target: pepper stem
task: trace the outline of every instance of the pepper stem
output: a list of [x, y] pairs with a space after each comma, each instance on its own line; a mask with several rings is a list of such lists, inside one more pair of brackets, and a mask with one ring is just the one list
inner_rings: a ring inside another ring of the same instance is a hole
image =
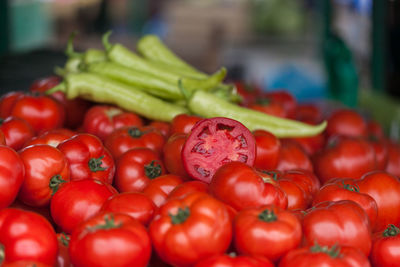
[[310, 252], [315, 253], [324, 253], [328, 255], [332, 258], [337, 258], [341, 256], [340, 251], [340, 247], [336, 244], [331, 247], [327, 246], [320, 246], [320, 245], [316, 243], [315, 245], [310, 248]]
[[384, 230], [383, 235], [385, 237], [397, 236], [400, 232], [400, 229], [394, 225], [393, 224], [389, 224], [387, 228]]
[[109, 42], [109, 38], [112, 33], [111, 29], [110, 31], [107, 31], [102, 37], [102, 42], [104, 47], [107, 52], [111, 50], [112, 46], [113, 45]]
[[2, 266], [3, 261], [4, 263], [5, 255], [5, 249], [3, 244], [1, 242], [0, 245], [0, 266]]
[[259, 219], [265, 222], [273, 222], [277, 220], [277, 217], [273, 210], [269, 209], [265, 209], [265, 210], [261, 212], [258, 216]]
[[161, 165], [156, 162], [156, 160], [152, 160], [150, 163], [150, 164], [144, 166], [145, 174], [148, 178], [153, 179], [160, 176], [162, 172], [162, 170]]
[[69, 57], [76, 57], [80, 58], [83, 57], [83, 53], [79, 53], [74, 51], [73, 42], [77, 33], [76, 31], [75, 31], [71, 33], [67, 42], [66, 51], [65, 49], [65, 54]]
[[180, 224], [185, 222], [189, 216], [190, 215], [190, 211], [188, 207], [183, 208], [185, 209], [179, 208], [177, 213], [174, 215], [170, 213], [169, 215], [171, 218], [172, 224]]
[[66, 93], [67, 89], [66, 83], [64, 82], [62, 82], [50, 89], [45, 92], [46, 95], [50, 95], [58, 91], [60, 91]]
[[103, 171], [107, 169], [107, 167], [101, 167], [102, 163], [102, 159], [104, 158], [104, 155], [103, 155], [98, 158], [91, 158], [88, 163], [89, 167], [92, 172]]
[[50, 179], [49, 186], [52, 190], [52, 195], [54, 195], [58, 190], [61, 184], [66, 183], [66, 182], [62, 177], [61, 175], [57, 174]]

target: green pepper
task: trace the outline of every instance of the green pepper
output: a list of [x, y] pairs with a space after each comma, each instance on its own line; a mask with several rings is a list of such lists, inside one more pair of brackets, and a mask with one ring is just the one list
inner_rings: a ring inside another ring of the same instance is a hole
[[103, 50], [96, 49], [92, 48], [88, 49], [83, 53], [83, 63], [85, 64], [89, 64], [97, 62], [101, 62], [107, 60], [107, 56], [105, 51]]
[[47, 91], [46, 94], [51, 94], [57, 91], [63, 91], [68, 99], [72, 99], [78, 97], [99, 103], [112, 104], [120, 107], [124, 109], [141, 115], [149, 119], [170, 122], [177, 114], [188, 113], [188, 110], [184, 107], [175, 105], [164, 101], [160, 99], [147, 94], [145, 92], [138, 90], [133, 87], [102, 76], [90, 73], [71, 73], [64, 77], [64, 81], [55, 87]]
[[252, 131], [258, 129], [267, 130], [280, 138], [289, 137], [303, 137], [312, 136], [321, 133], [326, 128], [327, 122], [325, 121], [318, 125], [310, 125], [298, 121], [276, 117], [231, 103], [211, 93], [199, 90], [194, 92], [189, 98], [187, 106], [191, 112], [206, 118], [217, 117], [226, 117], [239, 121]]

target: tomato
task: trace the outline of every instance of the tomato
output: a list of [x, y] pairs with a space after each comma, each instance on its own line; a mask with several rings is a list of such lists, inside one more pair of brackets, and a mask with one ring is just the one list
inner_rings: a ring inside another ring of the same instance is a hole
[[273, 267], [274, 265], [266, 258], [259, 256], [234, 255], [230, 253], [229, 255], [225, 254], [219, 255], [202, 260], [195, 264], [194, 267], [241, 267], [239, 266], [246, 267]]
[[136, 148], [148, 148], [154, 150], [159, 155], [161, 155], [163, 147], [166, 141], [161, 133], [155, 128], [147, 126], [140, 127], [132, 126], [127, 126], [115, 130], [108, 136], [104, 142], [104, 144], [109, 150], [115, 159], [116, 159], [129, 149]]
[[287, 139], [293, 140], [298, 143], [309, 156], [311, 156], [320, 151], [324, 148], [326, 140], [324, 133], [323, 132], [321, 133], [313, 136], [307, 137], [289, 138]]
[[182, 149], [186, 141], [187, 135], [182, 133], [175, 133], [170, 136], [167, 141], [163, 148], [163, 161], [165, 166], [169, 173], [170, 173], [184, 177], [188, 177], [189, 176], [186, 171], [183, 164], [182, 157]]
[[31, 125], [26, 121], [24, 119], [10, 116], [3, 119], [5, 120], [0, 120], [0, 129], [4, 134], [6, 144], [16, 150], [18, 150], [22, 148], [26, 142], [35, 136], [35, 133]]
[[397, 266], [400, 261], [400, 254], [397, 252], [400, 251], [400, 229], [393, 224], [389, 224], [385, 230], [375, 233], [373, 237], [373, 244], [370, 257], [373, 266], [388, 267], [393, 267]]
[[357, 111], [345, 108], [341, 108], [334, 111], [327, 119], [328, 124], [325, 131], [328, 137], [333, 136], [342, 135], [340, 136], [345, 136], [358, 137], [367, 135], [367, 122]]
[[61, 229], [63, 231], [67, 233], [72, 233], [73, 229], [82, 222], [99, 212], [106, 200], [112, 196], [118, 193], [115, 188], [108, 184], [94, 179], [83, 179], [85, 180], [71, 181], [62, 186], [52, 197], [50, 203], [50, 209], [51, 215], [54, 221]]
[[369, 255], [372, 244], [372, 235], [371, 228], [368, 216], [362, 207], [353, 201], [347, 200], [333, 201], [322, 202], [307, 211], [303, 218], [303, 227], [304, 245], [313, 245], [317, 244], [327, 246], [337, 245], [354, 247], [359, 249], [367, 256]]
[[378, 122], [373, 120], [369, 120], [368, 122], [367, 120], [367, 130], [368, 136], [372, 137], [377, 140], [383, 140], [385, 137], [384, 131], [382, 125]]
[[69, 252], [68, 250], [69, 248], [70, 235], [68, 235], [64, 233], [57, 233], [58, 247], [58, 254], [56, 263], [55, 267], [71, 267], [72, 265], [70, 261]]
[[85, 114], [82, 126], [84, 132], [89, 133], [95, 135], [104, 141], [108, 135], [109, 135], [116, 129], [127, 126], [143, 126], [143, 121], [137, 114], [130, 112], [125, 111], [118, 107], [110, 105], [102, 105], [98, 104], [91, 107]]
[[4, 133], [0, 128], [0, 145], [6, 145], [6, 141]]
[[177, 185], [169, 194], [167, 198], [168, 199], [175, 198], [179, 198], [187, 196], [189, 194], [196, 192], [200, 192], [207, 193], [208, 191], [208, 184], [204, 182], [197, 180], [194, 180], [190, 181], [185, 181], [182, 183]]
[[294, 266], [299, 267], [322, 267], [320, 266], [329, 267], [371, 267], [367, 257], [359, 250], [355, 248], [346, 246], [339, 246], [335, 245], [331, 246], [321, 246], [317, 244], [310, 247], [303, 247], [295, 249], [289, 252], [285, 255], [281, 261], [278, 266], [281, 267], [290, 267]]
[[382, 171], [375, 171], [364, 174], [357, 184], [359, 187], [361, 193], [368, 194], [375, 200], [377, 204], [378, 212], [377, 221], [373, 230], [378, 231], [384, 230], [388, 224], [393, 224], [397, 225], [400, 224], [400, 182], [398, 178], [386, 172]]
[[276, 136], [269, 132], [264, 130], [254, 130], [253, 133], [255, 139], [256, 145], [256, 155], [255, 159], [254, 166], [259, 169], [270, 170], [276, 168], [278, 163], [279, 155], [281, 144], [279, 140]]
[[183, 181], [182, 177], [175, 175], [171, 174], [167, 174], [158, 177], [155, 179], [151, 180], [143, 190], [142, 192], [150, 198], [155, 204], [158, 207], [162, 206], [166, 201], [169, 194], [178, 185], [183, 183]]
[[222, 117], [216, 117], [209, 119], [204, 119], [198, 122], [192, 129], [182, 149], [182, 159], [185, 170], [192, 178], [210, 183], [211, 179], [218, 168], [227, 163], [233, 161], [246, 163], [251, 166], [254, 164], [256, 151], [255, 144], [255, 139], [251, 132], [242, 124], [238, 121]]
[[159, 208], [156, 216], [151, 223], [149, 227], [149, 232], [153, 246], [160, 258], [169, 264], [176, 266], [190, 266], [203, 259], [223, 253], [228, 249], [232, 239], [232, 223], [227, 209], [225, 205], [216, 199], [205, 193], [193, 193], [181, 199], [171, 199]]
[[117, 267], [121, 266], [131, 266], [144, 267], [148, 264], [151, 254], [151, 245], [149, 236], [145, 227], [135, 219], [125, 214], [115, 213], [101, 213], [84, 222], [84, 223], [76, 228], [72, 234], [69, 247], [70, 257], [72, 264], [77, 267], [88, 266], [113, 266]]
[[10, 263], [23, 260], [28, 261], [35, 261], [52, 266], [55, 264], [57, 255], [58, 247], [56, 234], [53, 228], [47, 220], [37, 213], [12, 208], [8, 208], [0, 210], [0, 251], [3, 256], [0, 260], [0, 264], [7, 267], [7, 263]]
[[324, 183], [330, 179], [342, 177], [358, 179], [364, 174], [368, 172], [376, 169], [376, 163], [375, 154], [373, 148], [365, 139], [344, 137], [346, 138], [337, 138], [333, 143], [329, 144], [320, 152], [315, 154], [313, 158], [315, 173], [322, 183]]
[[265, 205], [274, 204], [286, 210], [288, 202], [287, 197], [283, 190], [278, 186], [277, 182], [270, 178], [265, 178], [257, 171], [244, 163], [238, 162], [230, 162], [220, 167], [214, 175], [209, 186], [209, 191], [211, 195], [233, 207], [235, 209], [239, 211], [246, 208], [253, 208]]
[[182, 114], [178, 114], [180, 115], [175, 116], [171, 122], [171, 135], [174, 134], [178, 133], [183, 134], [188, 134], [196, 123], [204, 118], [194, 115]]
[[57, 147], [59, 143], [66, 140], [70, 138], [76, 134], [75, 132], [69, 129], [65, 128], [58, 128], [56, 129], [50, 130], [32, 138], [26, 142], [24, 146], [34, 145], [39, 144], [46, 144], [52, 146]]
[[379, 170], [385, 170], [388, 163], [389, 153], [388, 143], [386, 142], [382, 139], [377, 139], [374, 137], [370, 137], [368, 140], [372, 147], [374, 151], [376, 159], [376, 165], [377, 163], [376, 169]]
[[388, 161], [386, 167], [386, 171], [394, 175], [399, 177], [400, 175], [400, 143], [399, 143], [395, 141], [389, 141], [387, 142], [388, 154]]
[[171, 124], [167, 122], [159, 121], [152, 121], [147, 125], [149, 126], [156, 129], [163, 135], [165, 139], [168, 139], [171, 134]]
[[28, 205], [35, 206], [47, 206], [50, 202], [52, 196], [62, 185], [70, 180], [70, 174], [68, 161], [62, 152], [56, 148], [49, 145], [34, 145], [23, 148], [19, 153], [25, 168], [25, 178], [23, 183], [22, 183], [18, 197], [21, 201]]
[[287, 211], [272, 205], [250, 209], [246, 209], [239, 212], [234, 219], [233, 229], [234, 241], [235, 247], [239, 253], [249, 255], [261, 255], [275, 262], [279, 260], [286, 253], [300, 245], [302, 234], [301, 223], [299, 219], [289, 211]]
[[243, 81], [239, 80], [237, 80], [233, 82], [236, 88], [238, 94], [242, 99], [240, 104], [246, 106], [251, 103], [253, 103], [256, 99], [256, 98], [261, 96], [262, 95], [262, 91], [260, 87], [254, 84], [247, 83]]
[[313, 124], [317, 124], [321, 122], [323, 118], [323, 116], [321, 110], [317, 105], [309, 103], [305, 103], [307, 104], [300, 104], [296, 106], [295, 117], [295, 119], [306, 123]]
[[294, 169], [288, 171], [282, 172], [282, 177], [289, 180], [294, 182], [299, 186], [306, 192], [308, 199], [307, 201], [310, 203], [312, 202], [312, 198], [316, 195], [320, 188], [320, 182], [313, 172], [301, 169]]
[[11, 115], [11, 109], [15, 102], [18, 97], [23, 96], [24, 92], [22, 91], [11, 91], [7, 93], [2, 95], [0, 98], [0, 116], [1, 118], [5, 118]]
[[285, 139], [281, 139], [281, 145], [279, 153], [278, 163], [276, 169], [281, 171], [285, 171], [295, 169], [302, 169], [310, 171], [313, 171], [313, 166], [312, 162], [310, 158], [300, 145], [296, 141]]
[[65, 109], [63, 105], [58, 101], [51, 97], [40, 93], [25, 93], [17, 98], [11, 108], [10, 115], [16, 117], [22, 118], [26, 120], [32, 127], [37, 134], [53, 129], [63, 127], [65, 119]]
[[27, 260], [21, 260], [19, 261], [9, 262], [2, 265], [0, 266], [5, 267], [53, 267], [50, 265], [46, 264], [35, 261]]
[[374, 227], [377, 219], [378, 213], [378, 209], [376, 201], [369, 195], [361, 192], [356, 180], [347, 178], [339, 178], [328, 181], [319, 191], [315, 196], [313, 200], [313, 205], [326, 201], [330, 201], [349, 200], [353, 201], [360, 205], [365, 211], [369, 218], [371, 226]]
[[133, 148], [123, 153], [116, 161], [116, 169], [114, 183], [119, 192], [141, 192], [149, 183], [153, 179], [165, 174], [165, 168], [157, 153], [149, 148]]
[[253, 102], [248, 105], [248, 108], [264, 113], [270, 115], [283, 118], [287, 117], [287, 112], [283, 105], [280, 103], [272, 101], [267, 98], [258, 98]]
[[101, 209], [102, 212], [123, 213], [128, 215], [136, 219], [141, 223], [146, 226], [149, 224], [153, 217], [157, 208], [153, 201], [146, 195], [142, 193], [132, 192], [126, 192], [117, 194], [109, 198], [103, 205]]
[[13, 149], [7, 146], [0, 145], [0, 210], [7, 207], [15, 200], [17, 196], [24, 179], [25, 174], [25, 170], [23, 162], [18, 153]]
[[287, 117], [292, 118], [295, 116], [296, 109], [297, 105], [297, 101], [293, 94], [286, 90], [277, 90], [275, 91], [265, 92], [264, 96], [270, 99], [271, 99], [271, 101], [279, 103], [283, 106], [286, 111]]
[[112, 184], [115, 172], [115, 165], [114, 160], [110, 153], [103, 145], [100, 139], [91, 134], [83, 133], [79, 133], [70, 138], [65, 140], [57, 145], [57, 148], [65, 155], [70, 166], [70, 177], [71, 181], [80, 180], [89, 178], [96, 179]]

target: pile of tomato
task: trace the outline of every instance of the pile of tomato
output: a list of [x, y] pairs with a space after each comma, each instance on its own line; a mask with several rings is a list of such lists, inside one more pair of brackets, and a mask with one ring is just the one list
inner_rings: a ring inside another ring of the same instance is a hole
[[10, 92], [0, 97], [0, 253], [0, 266], [194, 266], [198, 267], [245, 266], [353, 266], [400, 266], [400, 144], [385, 135], [380, 124], [357, 111], [343, 107], [326, 110], [315, 104], [301, 104], [287, 91], [262, 92], [258, 91], [248, 93], [242, 83], [236, 83], [244, 101], [240, 104], [259, 111], [312, 124], [328, 121], [326, 130], [317, 136], [297, 138], [278, 138], [266, 130], [250, 131], [240, 122], [227, 118], [205, 118], [184, 114], [176, 116], [172, 122], [151, 121], [115, 106], [90, 102], [80, 98], [66, 99], [62, 91], [47, 96], [46, 91], [61, 82], [58, 77], [48, 77], [34, 82], [28, 91]]

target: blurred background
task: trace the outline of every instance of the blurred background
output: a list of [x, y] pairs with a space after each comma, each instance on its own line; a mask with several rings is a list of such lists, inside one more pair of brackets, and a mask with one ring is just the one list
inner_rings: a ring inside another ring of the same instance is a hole
[[15, 0], [0, 0], [0, 88], [2, 92], [14, 90], [26, 90], [34, 79], [53, 74], [54, 66], [62, 66], [66, 59], [64, 52], [68, 38], [73, 31], [79, 32], [73, 44], [78, 52], [90, 48], [102, 48], [101, 35], [112, 29], [111, 41], [121, 43], [134, 50], [136, 41], [140, 36], [150, 33], [158, 35], [174, 52], [199, 69], [210, 73], [222, 66], [228, 67], [228, 78], [256, 85], [265, 90], [288, 89], [301, 102], [328, 100], [352, 107], [367, 107], [376, 118], [395, 128], [400, 120], [398, 100], [400, 93], [400, 1], [396, 0], [200, 0]]

